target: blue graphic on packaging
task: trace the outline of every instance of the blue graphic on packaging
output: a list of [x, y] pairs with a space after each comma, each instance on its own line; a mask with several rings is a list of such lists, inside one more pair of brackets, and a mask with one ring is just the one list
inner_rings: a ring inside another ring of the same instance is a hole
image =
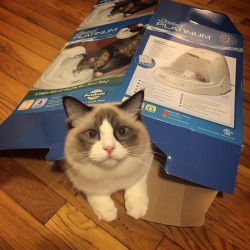
[[117, 34], [128, 26], [135, 24], [140, 24], [144, 26], [148, 24], [152, 16], [152, 14], [151, 14], [144, 16], [114, 23], [104, 25], [92, 28], [76, 31], [73, 35], [69, 40], [69, 44], [70, 43], [78, 41], [93, 41], [103, 39], [105, 39], [117, 36]]
[[42, 108], [46, 103], [48, 99], [49, 98], [45, 98], [41, 99], [37, 99], [35, 103], [33, 104], [31, 108], [34, 109]]
[[[193, 22], [192, 22], [184, 16], [181, 16], [177, 13], [173, 13], [171, 9], [161, 8], [157, 8], [155, 15], [151, 19], [147, 29], [153, 31], [163, 32], [181, 39], [189, 41], [193, 41], [198, 44], [213, 47], [216, 49], [220, 49], [238, 51], [242, 52], [243, 44], [241, 35], [238, 31], [234, 34], [230, 33], [232, 30], [228, 33], [224, 31], [216, 30], [216, 27], [211, 26], [207, 26], [201, 22], [200, 18], [201, 14], [204, 10], [195, 9], [192, 13], [193, 17]], [[221, 19], [221, 14], [216, 13], [212, 13], [213, 17], [215, 20], [219, 18]], [[227, 16], [223, 16], [225, 20], [228, 19]], [[168, 2], [167, 5], [172, 4]], [[161, 4], [164, 5], [165, 1]], [[196, 18], [197, 22], [194, 22]], [[190, 16], [188, 18], [192, 18]]]
[[158, 105], [153, 104], [146, 102], [145, 104], [145, 108], [142, 112], [143, 115], [167, 123], [174, 124], [179, 127], [184, 127], [184, 128], [211, 136], [241, 145], [242, 143], [242, 131], [238, 129], [234, 128], [229, 128], [225, 126], [218, 124], [184, 113], [168, 108]]
[[145, 68], [153, 68], [155, 65], [155, 61], [152, 57], [145, 55], [139, 55], [139, 56], [135, 58], [137, 64], [142, 67]]
[[40, 98], [24, 99], [21, 103], [13, 113], [13, 115], [25, 114], [43, 112], [54, 111], [59, 110], [63, 110], [62, 97], [66, 95], [71, 96], [87, 104], [103, 103], [112, 101], [119, 87], [120, 86], [114, 86], [110, 87], [104, 87], [98, 88], [94, 87], [86, 89], [76, 90], [70, 91], [64, 94], [60, 93], [58, 94], [50, 95], [45, 98]]
[[78, 100], [82, 100], [85, 104], [110, 102], [114, 100], [117, 91], [121, 83], [123, 77], [119, 76], [110, 78], [102, 79], [70, 87], [58, 89], [48, 89], [32, 90], [28, 92], [28, 93], [13, 113], [13, 115], [52, 111], [59, 110], [63, 110], [62, 97], [68, 95], [77, 98]]

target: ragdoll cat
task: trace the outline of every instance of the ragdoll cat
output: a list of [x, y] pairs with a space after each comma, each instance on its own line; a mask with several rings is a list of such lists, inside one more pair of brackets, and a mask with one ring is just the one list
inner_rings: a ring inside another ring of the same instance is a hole
[[143, 27], [139, 27], [140, 31], [133, 36], [125, 39], [120, 39], [108, 45], [99, 51], [86, 55], [82, 55], [82, 58], [78, 64], [76, 68], [76, 72], [79, 73], [86, 69], [93, 69], [95, 73], [101, 74], [106, 73], [125, 65], [129, 64], [137, 48], [145, 30]]
[[67, 123], [69, 128], [65, 143], [65, 150], [66, 162], [64, 169], [70, 181], [77, 190], [83, 192], [86, 196], [87, 200], [98, 218], [107, 221], [115, 220], [117, 216], [117, 210], [110, 196], [111, 194], [120, 190], [125, 190], [124, 198], [127, 214], [137, 219], [145, 215], [147, 210], [148, 205], [147, 186], [146, 182], [147, 176], [153, 157], [150, 139], [146, 128], [142, 122], [140, 111], [144, 95], [144, 91], [140, 91], [121, 104], [104, 104], [88, 106], [71, 97], [64, 97], [63, 101], [67, 117]]

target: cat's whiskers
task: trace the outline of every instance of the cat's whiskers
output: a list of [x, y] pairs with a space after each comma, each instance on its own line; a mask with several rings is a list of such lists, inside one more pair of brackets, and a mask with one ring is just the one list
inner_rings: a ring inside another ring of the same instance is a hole
[[66, 176], [66, 178], [68, 178], [66, 174], [66, 172], [65, 172], [61, 174], [60, 174], [53, 182], [48, 185], [47, 189], [51, 189], [50, 188], [52, 189], [52, 186], [56, 183], [57, 183], [59, 179], [60, 179], [64, 176]]
[[[66, 174], [63, 182], [61, 185], [60, 189], [60, 193], [61, 192], [67, 182], [70, 183], [69, 178]], [[75, 190], [71, 189], [71, 193], [73, 193], [73, 191]]]
[[85, 176], [85, 174], [88, 170], [90, 165], [92, 165], [91, 161], [87, 166], [84, 166], [84, 168], [77, 169], [79, 170], [79, 173], [75, 182], [78, 183], [79, 179], [83, 176]]
[[[63, 185], [62, 185], [63, 187], [68, 180], [69, 178], [67, 175], [68, 173], [75, 170], [76, 168], [75, 166], [71, 166], [71, 168], [66, 171], [63, 171], [65, 172], [59, 175], [61, 176], [58, 176], [50, 185], [49, 184], [47, 188], [52, 188], [53, 185], [58, 182], [58, 180], [64, 176], [65, 179]], [[84, 161], [80, 162], [83, 163], [83, 162]], [[86, 158], [85, 160], [87, 160]]]
[[[136, 155], [131, 156], [133, 155], [129, 155], [127, 156], [140, 163], [141, 163], [146, 166], [149, 166], [149, 164], [144, 162], [144, 161], [141, 160], [136, 157], [133, 156], [141, 156], [138, 154]], [[150, 163], [151, 165], [151, 162]]]
[[[95, 163], [91, 160], [88, 159], [88, 165], [85, 165], [83, 169], [82, 167], [80, 170], [80, 174], [85, 174], [90, 168], [91, 167], [95, 165]], [[80, 164], [83, 164], [84, 162], [85, 161], [81, 161]]]
[[[150, 170], [150, 171], [154, 171], [154, 172], [156, 171], [160, 178], [161, 176], [161, 179], [165, 179], [167, 177], [163, 176], [163, 175], [161, 171], [160, 172], [160, 168], [164, 167], [161, 163], [157, 162], [159, 163], [159, 168], [155, 168], [151, 166], [151, 167]], [[149, 166], [149, 164], [135, 157], [131, 156], [130, 157], [132, 158], [136, 161], [143, 164], [144, 165]], [[165, 192], [165, 186], [163, 186], [163, 192]], [[150, 164], [151, 165], [151, 162]]]
[[82, 152], [78, 152], [74, 154], [68, 154], [67, 157], [71, 157], [73, 159], [79, 156], [88, 156], [89, 152], [87, 151], [83, 152], [85, 151], [80, 151]]

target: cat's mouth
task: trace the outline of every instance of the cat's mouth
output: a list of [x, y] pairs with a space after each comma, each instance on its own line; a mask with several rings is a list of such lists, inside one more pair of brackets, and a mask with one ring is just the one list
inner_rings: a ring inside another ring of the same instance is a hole
[[109, 156], [108, 156], [100, 162], [105, 168], [112, 168], [114, 167], [126, 157], [119, 157], [111, 155]]
[[120, 161], [114, 158], [110, 157], [108, 158], [106, 158], [106, 159], [101, 162], [103, 163], [101, 163], [103, 167], [108, 168], [114, 168], [118, 163]]

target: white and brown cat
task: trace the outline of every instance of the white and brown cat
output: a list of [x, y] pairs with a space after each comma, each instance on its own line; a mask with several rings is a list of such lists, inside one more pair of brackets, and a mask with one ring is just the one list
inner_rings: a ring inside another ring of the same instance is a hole
[[148, 200], [146, 179], [153, 157], [150, 139], [146, 128], [142, 121], [140, 112], [144, 96], [144, 92], [140, 91], [121, 104], [103, 104], [90, 106], [86, 105], [71, 97], [63, 97], [63, 103], [67, 116], [68, 132], [65, 143], [65, 154], [66, 158], [65, 171], [70, 181], [77, 190], [83, 192], [86, 196], [88, 201], [98, 218], [107, 221], [115, 220], [117, 216], [117, 210], [110, 196], [111, 194], [120, 190], [125, 190], [125, 205], [127, 214], [137, 219], [145, 215], [148, 207]]

